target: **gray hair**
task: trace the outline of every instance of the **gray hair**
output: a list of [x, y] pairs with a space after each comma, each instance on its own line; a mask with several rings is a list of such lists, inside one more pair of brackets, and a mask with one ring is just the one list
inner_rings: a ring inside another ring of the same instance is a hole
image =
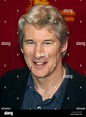
[[[32, 24], [33, 25], [38, 29], [40, 29], [46, 26], [48, 26], [56, 32], [56, 36], [57, 36], [60, 42], [61, 46], [69, 39], [69, 32], [66, 20], [64, 18], [61, 14], [59, 10], [55, 7], [51, 5], [46, 5], [36, 4], [38, 5], [34, 5], [30, 10], [29, 9], [27, 13], [21, 16], [18, 22], [18, 38], [21, 49], [22, 47], [24, 33], [23, 30], [25, 24], [28, 23]], [[66, 51], [62, 53], [62, 56], [65, 56], [67, 51], [66, 49]]]

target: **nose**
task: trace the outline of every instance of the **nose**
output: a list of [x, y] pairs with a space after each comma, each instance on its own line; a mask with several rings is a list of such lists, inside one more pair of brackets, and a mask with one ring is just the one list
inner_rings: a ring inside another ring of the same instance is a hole
[[42, 46], [43, 45], [36, 45], [35, 49], [35, 53], [34, 54], [36, 58], [39, 58], [44, 57], [44, 50]]

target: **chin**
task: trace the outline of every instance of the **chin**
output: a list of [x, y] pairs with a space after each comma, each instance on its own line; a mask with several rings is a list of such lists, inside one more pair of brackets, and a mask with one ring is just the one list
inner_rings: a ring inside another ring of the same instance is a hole
[[37, 74], [34, 74], [32, 75], [38, 78], [44, 78], [48, 75], [43, 75], [39, 74], [41, 75]]

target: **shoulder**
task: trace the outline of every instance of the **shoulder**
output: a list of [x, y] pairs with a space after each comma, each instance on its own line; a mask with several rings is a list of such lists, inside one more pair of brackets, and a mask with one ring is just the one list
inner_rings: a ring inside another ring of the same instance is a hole
[[26, 76], [24, 75], [29, 73], [29, 69], [27, 67], [25, 68], [19, 68], [12, 70], [10, 70], [6, 72], [1, 76], [0, 80], [5, 80], [3, 79], [7, 80], [14, 79], [19, 76], [24, 76], [22, 75]]
[[69, 75], [71, 75], [73, 79], [79, 82], [79, 81], [85, 83], [86, 85], [86, 77], [83, 75], [79, 73], [71, 67], [70, 66], [66, 64], [69, 71]]

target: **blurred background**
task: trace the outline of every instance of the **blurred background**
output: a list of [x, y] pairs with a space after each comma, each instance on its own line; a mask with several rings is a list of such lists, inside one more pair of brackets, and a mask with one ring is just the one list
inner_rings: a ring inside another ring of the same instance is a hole
[[0, 0], [0, 77], [7, 71], [26, 66], [25, 61], [24, 63], [23, 57], [18, 44], [18, 29], [17, 31], [18, 25], [18, 20], [20, 17], [22, 15], [28, 11], [33, 5], [41, 3], [42, 4], [49, 4], [53, 5], [58, 8], [66, 20], [68, 24], [70, 33], [70, 37], [68, 51], [67, 55], [64, 59], [63, 61], [65, 61], [68, 65], [74, 69], [79, 73], [85, 76], [86, 76], [86, 0]]

